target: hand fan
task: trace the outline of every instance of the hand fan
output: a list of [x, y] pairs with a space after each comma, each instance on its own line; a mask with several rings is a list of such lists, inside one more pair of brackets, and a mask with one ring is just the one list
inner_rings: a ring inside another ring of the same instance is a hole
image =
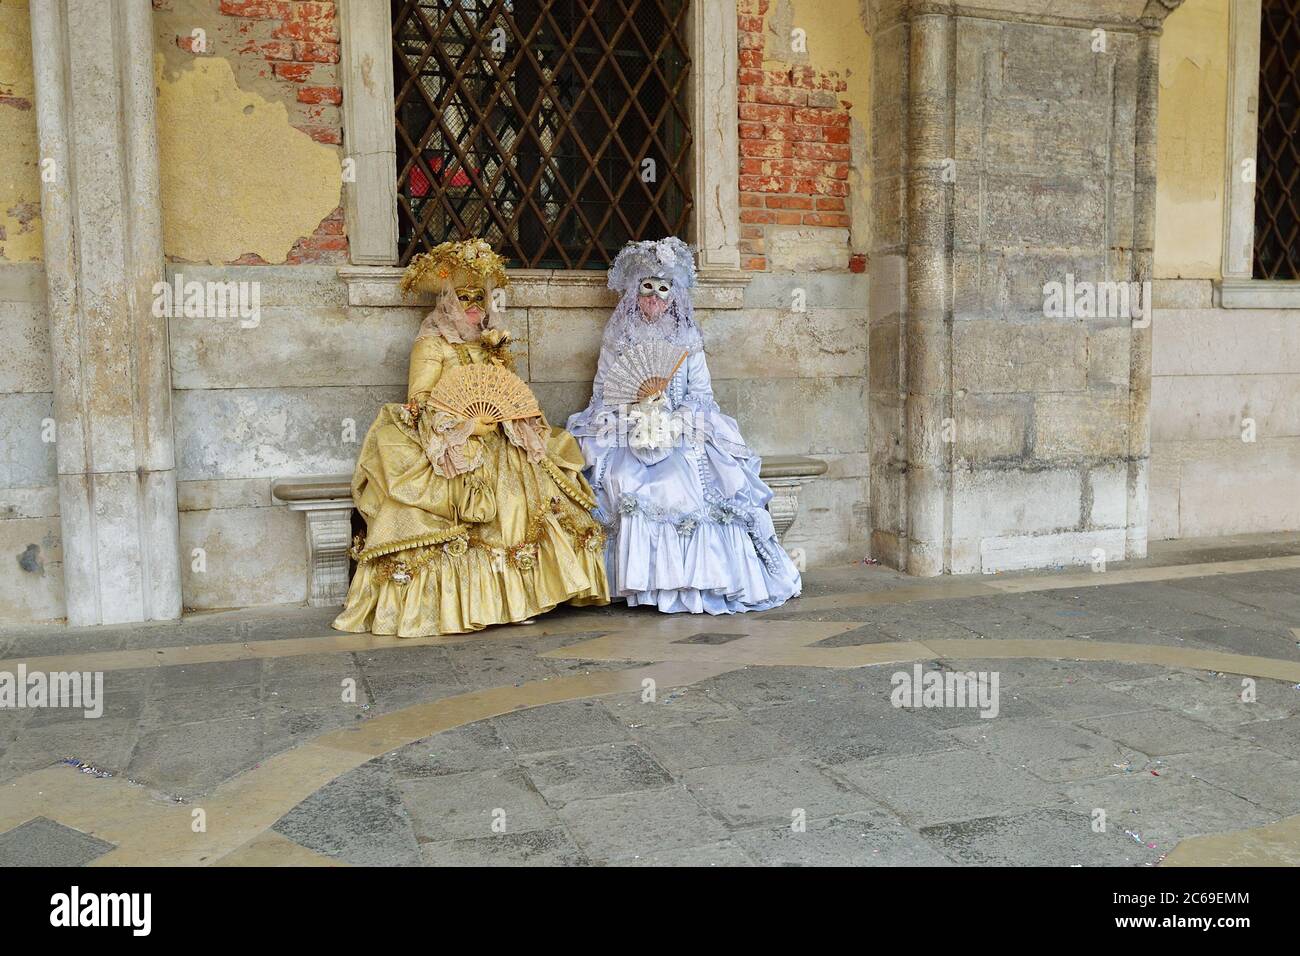
[[690, 353], [686, 350], [662, 341], [650, 341], [631, 344], [611, 365], [604, 378], [604, 402], [608, 405], [620, 405], [637, 403], [665, 390], [673, 376]]
[[429, 394], [428, 403], [434, 407], [466, 419], [476, 418], [495, 423], [505, 421], [531, 418], [542, 414], [535, 397], [525, 383], [513, 373], [496, 365], [464, 365], [451, 368], [444, 372]]

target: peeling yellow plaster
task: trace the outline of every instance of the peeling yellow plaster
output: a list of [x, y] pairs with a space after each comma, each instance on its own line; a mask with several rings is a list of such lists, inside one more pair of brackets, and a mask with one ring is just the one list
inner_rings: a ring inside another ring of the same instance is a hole
[[1221, 274], [1227, 108], [1229, 0], [1188, 0], [1166, 19], [1160, 50], [1158, 119], [1155, 275], [1160, 278], [1218, 278]]
[[165, 70], [162, 56], [157, 61], [160, 165], [165, 253], [170, 257], [191, 262], [226, 263], [252, 252], [270, 263], [283, 263], [296, 240], [311, 233], [339, 204], [342, 185], [341, 162], [337, 148], [315, 142], [306, 134], [290, 126], [285, 106], [239, 88], [230, 64], [222, 57], [195, 57], [190, 68], [171, 75]]
[[[870, 79], [872, 46], [865, 24], [865, 0], [773, 0], [768, 12], [763, 68], [777, 70], [797, 64], [808, 65], [822, 73], [835, 73], [847, 83], [847, 90], [838, 95], [850, 103], [851, 147], [849, 214], [853, 223], [851, 245], [855, 252], [869, 249], [868, 223], [870, 219], [869, 156]], [[796, 28], [805, 31], [806, 54], [792, 50], [791, 31]]]
[[10, 262], [40, 261], [42, 257], [42, 236], [40, 214], [39, 152], [34, 103], [34, 85], [28, 0], [0, 0], [0, 260]]

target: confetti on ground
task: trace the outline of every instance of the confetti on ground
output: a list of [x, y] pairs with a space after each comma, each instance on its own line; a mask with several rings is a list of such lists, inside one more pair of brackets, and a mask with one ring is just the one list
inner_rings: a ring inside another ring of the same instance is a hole
[[94, 776], [101, 779], [114, 777], [113, 771], [101, 769], [76, 758], [64, 758], [62, 762], [73, 767], [81, 772]]

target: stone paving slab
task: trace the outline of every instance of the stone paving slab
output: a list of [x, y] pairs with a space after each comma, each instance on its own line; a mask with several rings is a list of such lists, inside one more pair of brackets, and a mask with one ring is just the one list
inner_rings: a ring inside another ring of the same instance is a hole
[[1300, 762], [1257, 747], [1234, 746], [1212, 751], [1184, 754], [1169, 758], [1168, 764], [1181, 772], [1238, 796], [1262, 808], [1286, 815], [1300, 814]]
[[424, 865], [448, 867], [529, 867], [578, 866], [588, 864], [588, 860], [565, 830], [559, 826], [519, 832], [436, 843], [426, 843], [420, 847], [420, 859]]
[[1180, 714], [1151, 710], [1142, 712], [1079, 720], [1079, 726], [1093, 730], [1105, 737], [1152, 757], [1159, 757], [1201, 749], [1230, 745], [1234, 738]]
[[1114, 832], [1093, 833], [1088, 815], [1059, 808], [1044, 808], [1014, 814], [994, 815], [928, 826], [920, 831], [925, 838], [959, 863], [975, 865], [1019, 866], [1130, 866], [1154, 863], [1159, 855]]
[[979, 724], [950, 731], [949, 736], [978, 752], [1025, 770], [1042, 780], [1054, 783], [1105, 776], [1124, 766], [1146, 762], [1146, 756], [1096, 733], [1063, 721], [1036, 719], [985, 720]]
[[1145, 769], [1067, 785], [1066, 791], [1076, 810], [1090, 816], [1097, 808], [1105, 811], [1108, 830], [1119, 832], [1130, 831], [1147, 843], [1155, 843], [1157, 853], [1168, 853], [1179, 840], [1198, 835], [1235, 831], [1277, 820], [1276, 815], [1243, 799], [1169, 767], [1159, 767], [1154, 773]]
[[970, 818], [974, 816], [1064, 805], [1066, 798], [1060, 789], [1035, 777], [1027, 771], [1010, 766], [972, 750], [953, 749], [923, 755], [878, 757], [836, 766], [835, 773], [873, 797], [910, 826], [921, 826]]
[[523, 762], [534, 785], [550, 806], [560, 807], [570, 800], [593, 796], [603, 796], [641, 790], [662, 788], [671, 784], [673, 779], [649, 751], [639, 745], [619, 743], [558, 752], [525, 758]]
[[112, 844], [45, 818], [37, 818], [0, 835], [0, 867], [20, 866], [77, 867], [85, 865], [115, 848]]
[[738, 830], [733, 838], [754, 860], [763, 865], [864, 866], [948, 866], [951, 862], [930, 843], [905, 827], [896, 819], [883, 811], [875, 810], [810, 821], [802, 833], [788, 826], [776, 828]]
[[705, 846], [727, 839], [728, 832], [721, 822], [709, 813], [680, 786], [662, 789], [571, 801], [559, 811], [559, 815], [581, 849], [592, 861], [614, 861], [640, 859], [667, 851]]
[[810, 820], [877, 807], [876, 802], [862, 792], [825, 772], [813, 761], [795, 757], [780, 757], [743, 764], [726, 764], [687, 771], [681, 774], [681, 779], [691, 793], [731, 828], [789, 824], [798, 812]]
[[326, 785], [278, 821], [273, 829], [278, 833], [313, 851], [353, 865], [409, 865], [419, 860], [419, 850], [414, 829], [392, 775], [381, 767], [364, 766]]

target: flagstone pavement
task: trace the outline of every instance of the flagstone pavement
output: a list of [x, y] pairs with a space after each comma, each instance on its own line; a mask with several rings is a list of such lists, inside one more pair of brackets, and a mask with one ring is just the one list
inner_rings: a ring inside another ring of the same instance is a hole
[[[1273, 535], [1166, 544], [1142, 562], [1026, 574], [920, 580], [864, 564], [809, 572], [803, 597], [773, 612], [722, 618], [660, 615], [646, 608], [560, 609], [528, 625], [407, 642], [339, 634], [328, 627], [334, 609], [269, 608], [191, 615], [180, 623], [73, 629], [55, 625], [0, 629], [0, 673], [103, 672], [103, 714], [94, 720], [71, 708], [0, 707], [0, 865], [1021, 865], [1299, 864], [1300, 840], [1300, 537]], [[901, 680], [937, 671], [997, 675], [996, 717], [971, 706], [898, 706], [890, 694]]]

